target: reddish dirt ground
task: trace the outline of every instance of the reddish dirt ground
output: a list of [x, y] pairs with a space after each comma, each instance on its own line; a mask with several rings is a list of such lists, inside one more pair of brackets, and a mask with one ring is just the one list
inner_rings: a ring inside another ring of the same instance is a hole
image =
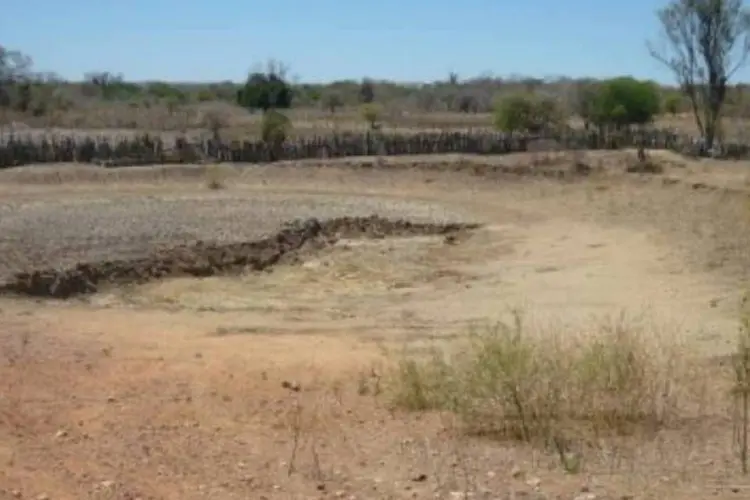
[[[224, 193], [252, 198], [264, 192], [318, 199], [326, 206], [344, 195], [375, 199], [394, 206], [405, 200], [422, 199], [460, 211], [485, 226], [452, 242], [437, 236], [346, 240], [263, 274], [166, 280], [119, 288], [66, 302], [6, 297], [0, 300], [3, 327], [0, 333], [0, 498], [96, 499], [501, 498], [621, 499], [630, 498], [747, 498], [750, 482], [740, 474], [729, 410], [718, 406], [700, 423], [589, 454], [580, 474], [565, 474], [553, 453], [517, 444], [466, 437], [448, 414], [410, 413], [390, 407], [387, 395], [389, 367], [401, 354], [437, 343], [449, 344], [475, 324], [505, 319], [513, 308], [522, 308], [535, 322], [584, 329], [596, 318], [621, 314], [655, 328], [673, 330], [686, 345], [686, 356], [713, 357], [732, 351], [742, 288], [733, 267], [745, 261], [733, 239], [740, 209], [723, 195], [652, 180], [646, 183], [609, 177], [562, 184], [553, 180], [488, 180], [461, 173], [354, 171], [330, 167], [305, 171], [260, 169], [241, 174]], [[124, 181], [91, 184], [31, 185], [5, 179], [2, 189], [12, 197], [49, 204], [52, 213], [57, 199], [85, 199], [83, 193], [162, 196], [188, 193], [222, 197], [191, 178], [152, 186]], [[730, 229], [706, 235], [696, 228], [713, 216], [713, 210], [723, 210]], [[701, 165], [676, 168], [665, 174], [689, 180], [706, 172]], [[702, 265], [719, 240], [724, 246], [723, 267]]]

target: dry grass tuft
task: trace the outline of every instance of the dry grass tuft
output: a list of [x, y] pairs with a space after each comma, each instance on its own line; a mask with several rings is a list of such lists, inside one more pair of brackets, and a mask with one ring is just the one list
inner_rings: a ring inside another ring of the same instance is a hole
[[484, 331], [472, 333], [468, 345], [452, 356], [436, 350], [429, 360], [403, 359], [391, 379], [390, 388], [393, 401], [398, 407], [414, 410], [434, 410], [449, 411], [459, 415], [467, 433], [507, 440], [516, 440], [552, 448], [559, 454], [566, 468], [577, 469], [577, 464], [570, 463], [569, 454], [583, 443], [589, 444], [612, 438], [640, 435], [677, 427], [686, 419], [698, 417], [695, 410], [704, 407], [698, 403], [704, 394], [705, 379], [697, 376], [676, 337], [620, 319], [603, 325], [593, 331], [578, 332], [534, 330], [526, 328], [519, 314], [512, 325], [501, 323]]
[[229, 174], [230, 167], [222, 168], [221, 165], [212, 164], [207, 166], [205, 172], [206, 186], [212, 190], [226, 189], [226, 181]]

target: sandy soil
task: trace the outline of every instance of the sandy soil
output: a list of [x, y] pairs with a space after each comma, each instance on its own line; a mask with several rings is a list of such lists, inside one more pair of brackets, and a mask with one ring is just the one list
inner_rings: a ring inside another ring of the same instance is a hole
[[[717, 407], [707, 425], [660, 435], [609, 455], [592, 456], [581, 474], [564, 474], [552, 455], [522, 446], [464, 437], [448, 416], [395, 412], [378, 396], [387, 366], [396, 354], [463, 337], [468, 330], [504, 319], [518, 307], [534, 322], [582, 330], [603, 319], [623, 316], [652, 328], [671, 329], [686, 342], [686, 356], [724, 355], [733, 348], [747, 259], [742, 231], [746, 197], [690, 187], [711, 179], [705, 165], [671, 166], [664, 176], [636, 179], [605, 175], [571, 183], [414, 170], [258, 167], [233, 174], [226, 190], [209, 191], [196, 175], [146, 185], [142, 180], [34, 183], [19, 173], [1, 175], [4, 237], [42, 246], [44, 235], [95, 235], [86, 225], [111, 232], [98, 251], [114, 250], [135, 226], [149, 239], [185, 232], [192, 238], [246, 238], [272, 228], [286, 218], [362, 212], [409, 217], [454, 217], [485, 226], [450, 246], [437, 237], [341, 241], [306, 260], [259, 275], [168, 280], [63, 302], [2, 298], [0, 345], [0, 498], [259, 498], [581, 498], [747, 498], [750, 482], [739, 473], [727, 410]], [[665, 176], [681, 180], [678, 184], [661, 182]], [[717, 173], [717, 188], [728, 181]]]

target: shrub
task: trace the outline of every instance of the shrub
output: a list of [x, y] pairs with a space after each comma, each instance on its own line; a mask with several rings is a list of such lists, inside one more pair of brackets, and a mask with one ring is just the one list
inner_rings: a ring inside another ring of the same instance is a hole
[[373, 103], [363, 104], [361, 110], [362, 116], [368, 123], [371, 129], [375, 129], [379, 128], [377, 123], [381, 115], [382, 111], [381, 107]]
[[275, 110], [270, 110], [264, 113], [261, 125], [261, 135], [262, 139], [269, 148], [273, 159], [275, 158], [279, 150], [288, 136], [291, 129], [291, 121], [287, 116]]
[[598, 126], [612, 126], [619, 127], [629, 125], [642, 125], [650, 122], [660, 109], [660, 99], [659, 88], [654, 82], [637, 80], [631, 77], [620, 77], [605, 81], [599, 86], [592, 97], [591, 110], [591, 121]]
[[502, 131], [511, 133], [516, 132], [523, 132], [538, 133], [544, 130], [556, 128], [560, 125], [562, 116], [556, 101], [548, 97], [541, 97], [526, 93], [510, 95], [500, 99], [495, 105], [494, 123], [495, 127]]
[[343, 106], [343, 98], [340, 92], [332, 91], [322, 97], [324, 107], [331, 113], [335, 113], [337, 109]]
[[468, 346], [458, 349], [462, 354], [448, 355], [436, 350], [430, 359], [407, 358], [401, 361], [390, 380], [389, 388], [392, 400], [397, 406], [411, 410], [442, 410], [456, 412], [469, 433], [546, 444], [556, 442], [556, 446], [593, 432], [598, 436], [627, 434], [640, 429], [653, 429], [668, 425], [680, 417], [684, 393], [680, 384], [689, 382], [680, 377], [686, 373], [678, 362], [682, 353], [672, 338], [667, 339], [639, 327], [628, 327], [622, 321], [606, 325], [592, 333], [571, 336], [564, 332], [528, 332], [518, 315], [514, 325], [502, 324], [472, 335]]

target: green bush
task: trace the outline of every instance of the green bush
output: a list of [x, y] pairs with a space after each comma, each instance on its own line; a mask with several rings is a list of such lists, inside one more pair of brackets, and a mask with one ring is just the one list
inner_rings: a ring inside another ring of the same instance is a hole
[[378, 129], [378, 121], [382, 113], [381, 107], [374, 103], [368, 103], [362, 105], [361, 110], [362, 116], [368, 123], [371, 129]]
[[528, 93], [518, 93], [501, 98], [495, 105], [494, 122], [495, 127], [502, 131], [511, 133], [516, 132], [523, 132], [538, 133], [545, 130], [557, 128], [562, 123], [562, 114], [555, 100], [549, 97], [538, 96]]
[[651, 122], [659, 112], [661, 103], [659, 87], [654, 82], [637, 80], [631, 77], [619, 77], [602, 82], [592, 96], [591, 109], [591, 122], [598, 126], [611, 126], [620, 127], [630, 125], [641, 125]]
[[264, 113], [261, 125], [261, 134], [262, 140], [274, 150], [279, 148], [287, 138], [291, 128], [291, 121], [287, 116], [275, 110], [269, 110]]

